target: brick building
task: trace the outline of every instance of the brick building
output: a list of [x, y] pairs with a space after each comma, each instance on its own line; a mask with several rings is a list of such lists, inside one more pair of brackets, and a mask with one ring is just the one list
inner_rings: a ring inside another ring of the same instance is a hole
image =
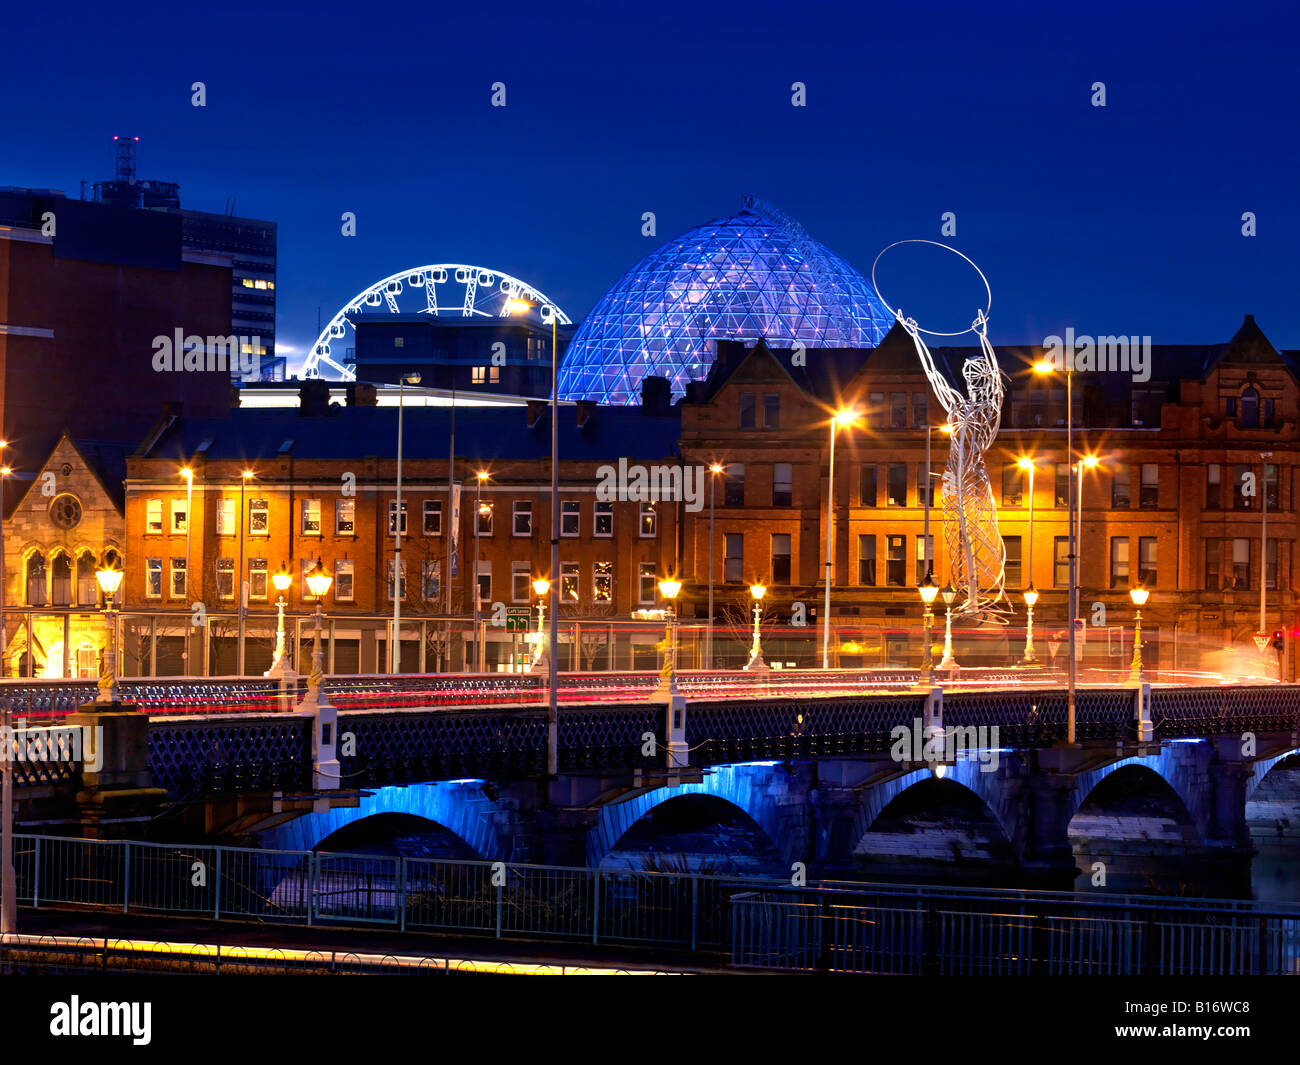
[[[770, 659], [803, 666], [820, 665], [831, 412], [849, 407], [862, 413], [859, 423], [836, 433], [831, 664], [880, 665], [916, 662], [921, 606], [915, 586], [926, 573], [924, 483], [935, 486], [930, 520], [933, 574], [940, 585], [950, 577], [942, 526], [940, 480], [947, 458], [944, 418], [907, 335], [897, 326], [875, 350], [808, 350], [806, 367], [796, 365], [791, 352], [723, 342], [710, 378], [693, 386], [681, 406], [684, 461], [718, 466], [714, 528], [715, 620], [733, 651], [743, 642], [749, 583], [758, 580], [770, 587], [763, 605]], [[1277, 666], [1257, 655], [1249, 636], [1260, 629], [1261, 534], [1265, 536], [1265, 632], [1297, 624], [1292, 552], [1296, 536], [1297, 400], [1296, 353], [1279, 353], [1250, 316], [1226, 345], [1151, 347], [1150, 380], [1134, 381], [1131, 374], [1076, 372], [1073, 376], [1075, 447], [1097, 463], [1084, 466], [1078, 558], [1084, 662], [1118, 667], [1131, 653], [1133, 607], [1127, 590], [1140, 580], [1153, 593], [1143, 615], [1145, 655], [1163, 667], [1264, 672]], [[1014, 612], [1006, 628], [958, 633], [959, 658], [1005, 662], [1024, 649], [1024, 590], [1031, 580], [1041, 596], [1035, 610], [1039, 660], [1048, 662], [1064, 634], [1068, 560], [1065, 380], [1033, 373], [1041, 348], [1000, 348], [999, 362], [1010, 378], [1000, 433], [986, 460], [1007, 552], [1006, 585]], [[708, 577], [709, 512], [684, 517], [683, 614], [704, 619]], [[936, 360], [955, 384], [971, 348], [934, 349]], [[1034, 463], [1032, 530], [1027, 473], [1017, 463], [1024, 456]], [[926, 478], [927, 436], [933, 479]], [[1261, 505], [1267, 491], [1267, 530]]]
[[[270, 578], [284, 564], [294, 579], [287, 594], [290, 631], [309, 639], [315, 606], [302, 579], [319, 559], [335, 580], [322, 607], [328, 616], [327, 672], [387, 672], [398, 515], [396, 488], [397, 409], [367, 405], [366, 387], [353, 388], [354, 404], [326, 406], [327, 383], [310, 381], [299, 410], [238, 410], [221, 419], [168, 418], [128, 462], [125, 493], [128, 543], [124, 588], [127, 613], [137, 616], [126, 638], [148, 648], [146, 671], [176, 672], [187, 645], [197, 672], [234, 673], [238, 587], [242, 578], [249, 586], [245, 671], [259, 673], [270, 665], [276, 594]], [[461, 410], [415, 407], [404, 410], [402, 478], [402, 670], [409, 671], [475, 668], [472, 624], [474, 573], [478, 574], [487, 669], [526, 665], [531, 650], [526, 629], [537, 622], [531, 581], [550, 570], [550, 426], [548, 405], [537, 401], [525, 407]], [[597, 497], [600, 467], [623, 456], [636, 463], [672, 460], [680, 422], [663, 401], [653, 406], [597, 409], [593, 404], [563, 404], [559, 411], [561, 664], [603, 669], [616, 667], [650, 667], [663, 626], [633, 613], [662, 607], [655, 582], [669, 573], [677, 534], [675, 509], [654, 501], [606, 501]], [[197, 602], [203, 604], [208, 640], [191, 623]]]

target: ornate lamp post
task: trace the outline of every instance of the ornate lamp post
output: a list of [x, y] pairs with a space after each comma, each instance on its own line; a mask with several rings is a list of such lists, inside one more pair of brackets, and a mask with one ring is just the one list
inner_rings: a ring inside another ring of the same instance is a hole
[[476, 511], [475, 540], [475, 564], [473, 580], [474, 598], [474, 637], [476, 649], [477, 668], [480, 673], [485, 671], [485, 650], [481, 629], [481, 595], [479, 581], [479, 571], [481, 548], [481, 527], [484, 519], [492, 514], [492, 505], [483, 503], [481, 496], [483, 484], [491, 478], [487, 471], [478, 471], [476, 475]]
[[[0, 676], [7, 676], [7, 663], [3, 657], [8, 648], [5, 608], [7, 589], [7, 582], [4, 558], [4, 535], [3, 520], [0, 521]], [[2, 508], [4, 489], [4, 479], [12, 475], [13, 471], [12, 467], [6, 464], [0, 466], [0, 519], [2, 518]], [[8, 446], [7, 441], [0, 440], [0, 450]]]
[[834, 513], [833, 493], [834, 461], [836, 430], [841, 427], [848, 427], [857, 423], [859, 415], [855, 409], [845, 409], [835, 413], [830, 421], [830, 443], [828, 477], [827, 526], [825, 568], [825, 580], [822, 653], [822, 668], [828, 670], [830, 666], [829, 642], [830, 638], [830, 602], [833, 573], [833, 535]]
[[247, 577], [244, 566], [244, 542], [248, 516], [245, 510], [245, 489], [247, 484], [255, 475], [253, 470], [247, 468], [241, 472], [238, 525], [239, 551], [238, 574], [238, 625], [237, 648], [237, 674], [242, 677], [245, 670], [245, 634], [247, 607]]
[[285, 594], [291, 583], [291, 576], [283, 562], [280, 568], [272, 577], [272, 583], [279, 594], [277, 604], [278, 610], [276, 639], [272, 665], [264, 675], [268, 677], [292, 677], [297, 675], [286, 663], [286, 637], [284, 625], [284, 615], [286, 603]]
[[675, 665], [676, 623], [674, 604], [681, 587], [681, 582], [671, 579], [665, 579], [658, 582], [659, 590], [668, 603], [666, 632], [663, 646], [664, 650], [663, 661], [660, 673], [660, 682], [651, 697], [651, 701], [660, 702], [666, 701], [671, 702], [678, 698], [680, 694], [676, 684]]
[[546, 599], [550, 586], [549, 580], [540, 577], [532, 581], [532, 587], [538, 598], [538, 620], [535, 640], [537, 648], [529, 671], [539, 673], [549, 671], [549, 658], [544, 629], [544, 625], [546, 606]]
[[931, 576], [927, 575], [918, 587], [924, 605], [923, 626], [924, 639], [921, 671], [918, 680], [918, 686], [929, 687], [932, 683], [932, 660], [931, 637], [932, 613], [930, 608], [939, 590]]
[[311, 594], [316, 600], [315, 622], [311, 669], [305, 695], [298, 709], [304, 711], [315, 711], [327, 705], [321, 698], [321, 691], [323, 680], [321, 638], [323, 617], [322, 612], [322, 602], [332, 583], [332, 578], [323, 567], [319, 557], [316, 565], [306, 578], [306, 583]]
[[770, 668], [763, 658], [761, 647], [761, 602], [766, 591], [766, 587], [757, 583], [750, 586], [750, 593], [754, 601], [753, 610], [754, 621], [753, 634], [753, 640], [749, 659], [743, 669], [750, 671], [768, 671]]
[[942, 588], [941, 593], [946, 606], [945, 634], [943, 655], [937, 668], [942, 671], [954, 669], [958, 667], [953, 654], [951, 622], [951, 607], [957, 595], [957, 590], [950, 581]]
[[1141, 654], [1141, 607], [1145, 605], [1149, 596], [1149, 590], [1139, 585], [1130, 589], [1130, 596], [1136, 608], [1134, 642], [1133, 654], [1129, 679], [1129, 683], [1133, 685], [1141, 685], [1144, 681]]
[[713, 669], [714, 586], [714, 506], [717, 477], [725, 472], [725, 467], [717, 462], [708, 467], [710, 475], [709, 530], [709, 573], [708, 596], [708, 617], [706, 633], [705, 669]]
[[117, 703], [121, 701], [117, 683], [117, 668], [116, 627], [114, 618], [113, 601], [123, 577], [122, 570], [106, 565], [97, 571], [96, 577], [105, 598], [105, 616], [109, 631], [107, 647], [104, 660], [104, 668], [99, 679], [99, 693], [94, 703], [103, 705]]
[[1033, 609], [1039, 594], [1031, 583], [1023, 594], [1027, 609], [1026, 634], [1025, 649], [1021, 664], [1031, 665], [1036, 663], [1033, 641], [1032, 625], [1033, 621]]

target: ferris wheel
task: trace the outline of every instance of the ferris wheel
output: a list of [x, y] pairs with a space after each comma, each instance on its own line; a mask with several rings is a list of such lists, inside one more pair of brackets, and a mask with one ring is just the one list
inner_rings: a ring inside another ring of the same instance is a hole
[[[507, 318], [520, 316], [535, 307], [543, 324], [570, 325], [570, 319], [551, 299], [529, 284], [500, 271], [462, 264], [440, 264], [409, 268], [378, 281], [352, 298], [333, 317], [312, 346], [303, 368], [303, 377], [319, 377], [326, 366], [345, 380], [355, 380], [355, 372], [343, 352], [350, 329], [355, 336], [354, 316], [380, 309], [393, 314], [420, 313], [449, 318]], [[398, 301], [403, 295], [409, 307], [404, 312]], [[420, 305], [417, 309], [409, 305], [418, 301]]]

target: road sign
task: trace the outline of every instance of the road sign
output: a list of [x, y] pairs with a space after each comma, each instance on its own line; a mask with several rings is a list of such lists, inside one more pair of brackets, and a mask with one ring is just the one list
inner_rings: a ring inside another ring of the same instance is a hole
[[1271, 635], [1267, 633], [1257, 633], [1251, 636], [1257, 648], [1261, 653], [1265, 651], [1271, 639]]
[[530, 613], [529, 608], [507, 608], [506, 627], [507, 631], [527, 631], [529, 627]]
[[1050, 657], [1053, 661], [1057, 655], [1060, 645], [1061, 640], [1048, 639], [1048, 648]]

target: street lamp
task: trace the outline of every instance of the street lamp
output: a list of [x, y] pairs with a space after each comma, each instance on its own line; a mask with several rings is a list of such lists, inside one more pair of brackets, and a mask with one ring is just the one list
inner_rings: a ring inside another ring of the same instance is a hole
[[532, 581], [532, 587], [538, 598], [538, 617], [537, 630], [535, 639], [537, 648], [529, 672], [541, 672], [549, 669], [549, 659], [547, 646], [545, 641], [544, 624], [546, 608], [546, 597], [550, 587], [550, 581], [540, 577]]
[[401, 599], [403, 591], [401, 549], [403, 526], [402, 499], [403, 419], [404, 401], [404, 388], [406, 384], [419, 385], [423, 377], [415, 371], [399, 374], [399, 390], [396, 467], [396, 513], [394, 519], [395, 551], [394, 564], [394, 587], [392, 637], [390, 645], [390, 674], [400, 673], [400, 621]]
[[[7, 630], [5, 612], [7, 585], [4, 554], [3, 504], [4, 500], [4, 479], [12, 475], [13, 471], [12, 467], [6, 464], [0, 466], [0, 677], [7, 675], [7, 664], [4, 660], [3, 656], [7, 650]], [[0, 452], [8, 446], [7, 441], [0, 440]]]
[[[1100, 461], [1096, 455], [1083, 455], [1076, 464], [1077, 484], [1076, 501], [1077, 541], [1081, 553], [1082, 541], [1083, 482], [1083, 474], [1085, 469], [1090, 470], [1096, 468]], [[1081, 563], [1077, 568], [1077, 582], [1081, 587]]]
[[942, 671], [958, 668], [953, 654], [951, 608], [957, 594], [957, 590], [950, 581], [942, 588], [941, 593], [946, 606], [945, 635], [943, 656], [937, 668]]
[[708, 468], [711, 475], [710, 482], [709, 543], [708, 617], [706, 631], [706, 648], [705, 661], [707, 669], [712, 669], [713, 665], [712, 651], [714, 615], [714, 514], [715, 492], [717, 477], [725, 472], [725, 467], [718, 463], [712, 463]]
[[830, 669], [829, 643], [830, 637], [830, 601], [833, 570], [833, 528], [834, 522], [833, 485], [836, 430], [842, 426], [847, 427], [857, 423], [859, 416], [857, 409], [843, 409], [835, 413], [830, 421], [830, 444], [828, 478], [827, 527], [825, 569], [825, 585], [823, 628], [823, 669]]
[[288, 668], [286, 660], [286, 637], [284, 625], [284, 615], [286, 600], [284, 594], [291, 585], [291, 575], [282, 561], [280, 569], [272, 577], [272, 583], [279, 594], [277, 602], [277, 632], [272, 665], [264, 675], [270, 677], [283, 677], [294, 673]]
[[1130, 588], [1130, 596], [1135, 606], [1135, 626], [1133, 654], [1129, 679], [1129, 683], [1133, 685], [1140, 685], [1144, 682], [1141, 655], [1141, 609], [1147, 602], [1149, 595], [1149, 590], [1141, 585]]
[[120, 694], [117, 685], [116, 640], [116, 628], [114, 620], [113, 601], [123, 577], [122, 571], [110, 565], [106, 565], [97, 571], [96, 577], [106, 602], [105, 615], [108, 628], [108, 642], [104, 660], [104, 668], [98, 682], [99, 694], [95, 700], [96, 704], [106, 705], [120, 702]]
[[477, 471], [476, 479], [475, 565], [473, 578], [474, 602], [474, 635], [478, 673], [485, 672], [485, 648], [481, 630], [481, 596], [479, 578], [479, 571], [481, 547], [481, 526], [484, 518], [492, 513], [492, 505], [482, 503], [481, 495], [483, 484], [491, 478], [487, 471]]
[[931, 577], [928, 573], [918, 587], [924, 606], [923, 625], [924, 639], [921, 671], [918, 680], [918, 687], [929, 687], [932, 682], [932, 661], [931, 634], [932, 614], [930, 608], [939, 590]]
[[666, 632], [663, 645], [664, 651], [663, 662], [660, 673], [660, 683], [651, 696], [651, 701], [672, 703], [679, 695], [676, 681], [675, 666], [675, 600], [681, 588], [681, 582], [670, 578], [658, 581], [659, 590], [668, 603]]
[[1031, 582], [1028, 588], [1026, 588], [1023, 594], [1027, 609], [1026, 634], [1025, 650], [1022, 663], [1026, 665], [1036, 664], [1036, 659], [1033, 646], [1032, 624], [1033, 620], [1033, 609], [1039, 594]]
[[[192, 569], [191, 548], [191, 533], [193, 518], [192, 510], [193, 470], [186, 466], [180, 471], [186, 482], [187, 497], [186, 506], [186, 551], [185, 555], [186, 579], [186, 589], [188, 593], [189, 582]], [[193, 626], [188, 626], [185, 631], [185, 635], [182, 647], [182, 672], [186, 677], [190, 675], [188, 659]]]
[[749, 591], [754, 601], [753, 608], [754, 625], [753, 632], [753, 640], [749, 659], [743, 669], [750, 671], [768, 671], [770, 668], [763, 659], [761, 647], [760, 629], [761, 619], [761, 602], [766, 591], [766, 587], [759, 583], [751, 585]]
[[1035, 465], [1032, 456], [1020, 456], [1017, 461], [1017, 466], [1023, 471], [1028, 471], [1028, 525], [1027, 534], [1028, 544], [1027, 571], [1029, 578], [1029, 586], [1033, 587], [1033, 553], [1034, 539], [1033, 528], [1034, 506], [1034, 485]]
[[254, 475], [254, 470], [246, 469], [241, 472], [240, 491], [240, 503], [238, 521], [239, 555], [239, 586], [237, 657], [237, 675], [243, 677], [245, 668], [245, 627], [247, 603], [247, 584], [244, 566], [244, 539], [246, 523], [245, 502], [245, 488], [248, 482]]
[[[1076, 550], [1074, 520], [1074, 481], [1067, 477], [1068, 559], [1067, 623], [1068, 657], [1067, 732], [1066, 743], [1072, 745], [1076, 744], [1076, 642], [1075, 627], [1076, 605]], [[1071, 356], [1063, 359], [1066, 382], [1067, 416], [1067, 465], [1073, 458], [1073, 413], [1072, 392], [1073, 360]], [[1045, 357], [1034, 364], [1034, 372], [1045, 375], [1057, 371], [1051, 358]]]
[[321, 698], [321, 690], [323, 679], [321, 636], [323, 623], [322, 602], [332, 583], [332, 578], [324, 568], [319, 557], [316, 566], [306, 577], [305, 581], [312, 596], [316, 599], [315, 622], [311, 669], [305, 694], [298, 710], [317, 711], [326, 705]]

